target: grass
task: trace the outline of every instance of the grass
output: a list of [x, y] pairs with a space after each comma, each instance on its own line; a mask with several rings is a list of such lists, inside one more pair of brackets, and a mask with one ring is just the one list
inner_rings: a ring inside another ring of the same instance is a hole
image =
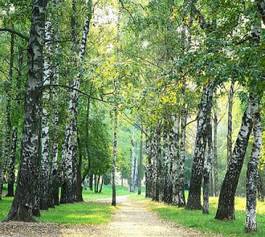
[[62, 224], [100, 224], [109, 223], [112, 213], [114, 209], [111, 205], [105, 204], [94, 203], [92, 202], [88, 203], [84, 202], [85, 203], [63, 204], [53, 209], [49, 209], [48, 211], [41, 211], [41, 217], [37, 218], [40, 222], [44, 222]]
[[[41, 217], [37, 218], [38, 221], [43, 222], [50, 223], [65, 224], [69, 225], [74, 224], [103, 224], [109, 222], [114, 211], [116, 209], [109, 204], [105, 203], [97, 203], [96, 200], [105, 199], [111, 199], [111, 186], [104, 186], [102, 193], [95, 193], [88, 190], [84, 190], [83, 195], [85, 202], [80, 203], [66, 204], [62, 204], [53, 208], [51, 208], [47, 211], [41, 211]], [[8, 212], [12, 202], [12, 198], [4, 197], [0, 202], [0, 220], [3, 220], [6, 216]], [[117, 186], [117, 195], [127, 195], [129, 194], [126, 188], [121, 187]]]
[[[89, 190], [84, 190], [83, 195], [84, 200], [87, 201], [93, 201], [103, 199], [111, 198], [112, 194], [112, 190], [110, 185], [107, 185], [106, 187], [105, 185], [101, 193], [95, 193]], [[128, 192], [128, 188], [119, 186], [117, 186], [117, 196], [131, 195], [129, 194], [132, 194]]]
[[258, 202], [257, 209], [257, 213], [258, 233], [248, 234], [244, 232], [245, 214], [245, 198], [236, 197], [236, 203], [235, 207], [236, 211], [236, 220], [232, 221], [225, 221], [215, 220], [214, 217], [217, 208], [218, 200], [217, 198], [210, 198], [210, 215], [201, 214], [203, 213], [200, 211], [194, 211], [186, 210], [183, 208], [178, 208], [174, 206], [161, 203], [153, 202], [147, 198], [147, 203], [150, 209], [158, 213], [162, 219], [171, 221], [186, 227], [193, 228], [201, 231], [206, 233], [210, 233], [221, 234], [222, 236], [237, 237], [251, 236], [252, 237], [265, 237], [265, 202]]

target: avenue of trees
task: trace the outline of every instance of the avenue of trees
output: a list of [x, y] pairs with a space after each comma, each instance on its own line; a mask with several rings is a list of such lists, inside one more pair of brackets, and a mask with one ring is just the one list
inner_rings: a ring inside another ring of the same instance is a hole
[[[83, 201], [82, 190], [84, 185], [99, 193], [103, 184], [112, 184], [112, 205], [116, 205], [116, 191], [117, 177], [128, 181], [129, 191], [141, 193], [141, 186], [145, 183], [145, 195], [150, 198], [192, 210], [202, 210], [202, 214], [212, 214], [216, 219], [229, 221], [235, 219], [235, 195], [246, 196], [246, 232], [257, 231], [256, 210], [256, 199], [265, 200], [265, 178], [263, 146], [265, 121], [264, 117], [265, 61], [264, 56], [265, 34], [265, 1], [159, 0], [97, 0], [0, 0], [0, 101], [0, 196], [4, 185], [8, 186], [6, 196], [14, 196], [13, 202], [5, 221], [35, 221], [34, 216], [40, 215], [40, 211], [60, 204]], [[217, 213], [209, 213], [209, 196], [219, 196]]]

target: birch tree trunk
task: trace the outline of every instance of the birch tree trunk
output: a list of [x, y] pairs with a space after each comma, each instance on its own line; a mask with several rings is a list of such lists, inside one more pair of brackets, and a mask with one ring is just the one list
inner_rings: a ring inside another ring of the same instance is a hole
[[232, 152], [232, 124], [233, 126], [232, 121], [233, 104], [234, 92], [234, 81], [232, 81], [231, 84], [229, 92], [228, 103], [228, 124], [227, 141], [227, 164], [229, 164], [229, 162]]
[[10, 162], [11, 147], [12, 139], [11, 141], [12, 131], [11, 114], [12, 104], [11, 99], [12, 89], [12, 85], [14, 66], [14, 50], [15, 38], [14, 34], [11, 34], [10, 43], [10, 52], [9, 67], [8, 80], [8, 84], [5, 89], [6, 91], [6, 101], [5, 106], [6, 104], [5, 113], [6, 111], [5, 118], [5, 139], [4, 144], [5, 144], [4, 148], [4, 152], [3, 173], [9, 175], [8, 172], [8, 167], [11, 161]]
[[250, 134], [252, 129], [252, 114], [256, 111], [258, 106], [251, 95], [250, 97], [248, 106], [243, 116], [240, 131], [239, 131], [231, 159], [228, 166], [225, 177], [222, 184], [219, 199], [217, 212], [215, 218], [222, 220], [231, 220], [235, 219], [234, 208], [234, 204], [235, 194], [238, 183], [239, 178], [243, 164], [248, 143]]
[[260, 173], [260, 170], [258, 173], [257, 188], [258, 198], [260, 201], [264, 201], [264, 183]]
[[246, 192], [246, 216], [245, 231], [248, 232], [253, 232], [257, 231], [256, 212], [256, 205], [257, 191], [258, 169], [260, 155], [262, 144], [262, 133], [261, 118], [260, 113], [258, 110], [253, 116], [253, 131], [254, 139], [251, 157], [250, 161], [248, 163], [247, 173]]
[[34, 0], [32, 3], [32, 14], [30, 35], [29, 44], [29, 77], [27, 85], [27, 90], [25, 100], [25, 116], [23, 137], [22, 144], [22, 153], [17, 185], [15, 196], [10, 210], [6, 220], [27, 221], [33, 221], [33, 210], [35, 203], [38, 187], [38, 170], [40, 159], [39, 155], [40, 153], [40, 140], [41, 94], [40, 86], [43, 80], [43, 53], [45, 24], [45, 14], [48, 1], [38, 0]]
[[172, 136], [174, 135], [172, 131], [170, 120], [165, 119], [164, 123], [163, 134], [163, 154], [164, 160], [163, 158], [162, 173], [162, 178], [161, 176], [162, 182], [161, 184], [163, 188], [163, 197], [162, 201], [166, 202], [167, 203], [171, 203], [172, 201], [172, 188], [173, 190], [172, 183], [172, 179], [171, 175], [172, 171], [172, 156], [171, 149], [172, 141], [174, 141]]
[[171, 145], [172, 163], [172, 184], [173, 188], [172, 193], [172, 203], [176, 205], [180, 204], [179, 203], [179, 185], [178, 181], [179, 175], [179, 169], [180, 149], [180, 143], [179, 145], [180, 137], [180, 117], [174, 116], [172, 116], [172, 134], [173, 134], [172, 138]]
[[185, 196], [185, 176], [184, 178], [185, 167], [186, 149], [185, 150], [186, 144], [186, 134], [187, 114], [187, 110], [188, 109], [184, 108], [181, 114], [181, 123], [180, 142], [180, 147], [178, 169], [177, 188], [177, 203], [178, 207], [182, 207], [186, 205]]
[[9, 160], [8, 171], [8, 179], [7, 177], [8, 185], [8, 191], [6, 196], [11, 197], [15, 196], [14, 195], [14, 191], [15, 177], [15, 172], [16, 156], [17, 138], [17, 128], [14, 127], [13, 129], [12, 136], [12, 140], [10, 156]]
[[78, 156], [77, 173], [77, 183], [76, 200], [77, 202], [81, 202], [83, 201], [82, 190], [83, 190], [82, 185], [82, 167], [83, 159], [81, 147], [79, 136], [78, 137]]
[[[63, 147], [62, 157], [63, 163], [63, 180], [61, 198], [60, 203], [70, 203], [76, 200], [76, 193], [77, 171], [77, 126], [78, 104], [78, 99], [79, 95], [78, 91], [80, 87], [80, 81], [82, 77], [82, 67], [83, 61], [85, 54], [86, 46], [92, 14], [92, 1], [90, 0], [88, 3], [88, 14], [85, 20], [81, 43], [78, 57], [77, 61], [77, 65], [80, 70], [77, 76], [72, 82], [71, 87], [73, 88], [70, 92], [70, 97], [68, 109], [69, 113], [69, 121], [66, 127], [65, 134], [65, 139]], [[72, 22], [73, 26], [72, 26], [74, 33], [72, 34], [73, 40], [73, 49], [77, 48], [76, 45], [76, 29], [74, 29], [76, 26], [75, 20]], [[76, 0], [73, 1], [74, 17], [76, 14]]]
[[[58, 90], [54, 87], [50, 87], [50, 103], [52, 108], [51, 111], [49, 127], [50, 133], [49, 132], [50, 148], [49, 146], [50, 151], [49, 158], [50, 158], [49, 163], [49, 186], [48, 207], [54, 207], [55, 205], [59, 205], [59, 186], [58, 159], [58, 155], [59, 149], [58, 145], [59, 141], [59, 100], [60, 96], [58, 94]], [[55, 85], [59, 84], [59, 66], [58, 62], [60, 61], [61, 53], [61, 49], [59, 44], [60, 40], [59, 27], [60, 29], [59, 20], [59, 11], [58, 11], [61, 7], [61, 0], [52, 0], [52, 7], [53, 11], [52, 18], [52, 42], [51, 40], [53, 54], [51, 59], [52, 63], [52, 76], [50, 79], [50, 83]]]
[[137, 147], [136, 134], [135, 128], [132, 128], [131, 146], [131, 169], [130, 186], [130, 192], [135, 192], [136, 187], [137, 183], [136, 184], [137, 176]]
[[0, 165], [0, 200], [2, 200], [3, 185], [3, 161], [1, 156]]
[[160, 181], [161, 163], [161, 127], [160, 122], [155, 129], [154, 142], [154, 147], [153, 145], [154, 153], [154, 157], [153, 176], [153, 185], [152, 183], [153, 189], [153, 194], [152, 199], [156, 201], [159, 201], [160, 189]]
[[213, 117], [213, 159], [212, 172], [212, 176], [213, 192], [214, 196], [217, 196], [218, 194], [218, 190], [217, 186], [218, 182], [218, 158], [217, 141], [218, 143], [217, 135], [218, 123], [218, 119], [216, 110], [214, 110]]
[[211, 114], [209, 114], [208, 122], [207, 145], [207, 152], [206, 157], [204, 162], [203, 179], [203, 210], [202, 208], [203, 214], [209, 214], [209, 194], [210, 180], [210, 176], [212, 164], [213, 155], [212, 136], [212, 129], [211, 118]]
[[152, 146], [151, 148], [152, 142], [152, 133], [150, 128], [149, 136], [146, 139], [145, 145], [145, 149], [147, 158], [147, 162], [145, 171], [146, 187], [146, 197], [151, 198], [152, 196]]
[[[116, 206], [116, 169], [117, 151], [117, 137], [118, 119], [118, 105], [116, 101], [113, 110], [114, 117], [113, 118], [113, 148], [112, 167], [112, 206]], [[117, 83], [115, 79], [114, 84], [115, 96], [116, 98], [117, 88]]]
[[212, 100], [214, 88], [214, 84], [209, 83], [204, 89], [203, 94], [201, 100], [197, 122], [197, 129], [195, 145], [194, 155], [191, 174], [190, 187], [188, 199], [187, 204], [187, 209], [202, 209], [201, 202], [201, 186], [202, 182], [203, 168], [205, 156], [206, 141], [207, 129], [207, 123], [208, 115], [211, 111], [212, 105]]
[[140, 145], [139, 154], [138, 171], [137, 181], [138, 191], [138, 195], [141, 195], [141, 189], [142, 181], [143, 165], [143, 131], [141, 131], [140, 138]]
[[[50, 126], [49, 121], [49, 114], [50, 92], [47, 90], [42, 93], [42, 109], [41, 132], [41, 155], [40, 180], [40, 210], [48, 210], [49, 184], [50, 181], [49, 178], [50, 171], [49, 162], [50, 151], [49, 146], [50, 146], [49, 129]], [[44, 67], [43, 86], [51, 84], [52, 70], [52, 37], [53, 39], [52, 32], [52, 23], [48, 20], [45, 24], [45, 36], [44, 59]]]

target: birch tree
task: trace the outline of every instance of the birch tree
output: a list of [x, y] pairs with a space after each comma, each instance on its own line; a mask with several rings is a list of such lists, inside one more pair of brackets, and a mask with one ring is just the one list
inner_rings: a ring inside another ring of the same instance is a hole
[[222, 220], [226, 219], [227, 220], [235, 219], [235, 207], [234, 209], [235, 194], [238, 183], [239, 177], [243, 164], [248, 143], [250, 134], [252, 130], [252, 114], [256, 112], [259, 106], [251, 94], [249, 99], [248, 106], [243, 116], [240, 129], [237, 138], [233, 152], [226, 173], [225, 177], [222, 184], [220, 193], [217, 212], [215, 218]]
[[262, 144], [262, 133], [261, 118], [259, 108], [253, 115], [253, 133], [254, 139], [251, 157], [249, 162], [248, 163], [247, 173], [246, 192], [246, 219], [245, 228], [246, 232], [253, 232], [257, 231], [256, 210], [257, 187], [258, 175], [258, 168], [260, 155]]
[[77, 58], [77, 66], [80, 70], [73, 80], [71, 84], [72, 88], [70, 92], [70, 96], [68, 108], [69, 116], [69, 120], [65, 130], [65, 138], [63, 148], [62, 158], [63, 162], [63, 180], [61, 198], [60, 203], [70, 203], [76, 200], [76, 194], [75, 190], [77, 177], [76, 178], [77, 160], [77, 123], [78, 103], [79, 95], [78, 91], [80, 87], [80, 81], [82, 77], [82, 70], [83, 62], [86, 50], [86, 45], [89, 31], [90, 27], [90, 23], [92, 16], [92, 1], [88, 1], [87, 11], [88, 11], [84, 24], [84, 27], [78, 55], [75, 54], [78, 53], [74, 50], [77, 48], [76, 41], [76, 32], [75, 25], [76, 25], [74, 17], [76, 16], [76, 2], [77, 1], [73, 0], [73, 10], [72, 29], [73, 33], [72, 35], [74, 54]]
[[191, 177], [189, 194], [187, 204], [187, 209], [201, 209], [201, 188], [203, 172], [203, 168], [205, 155], [206, 142], [207, 126], [207, 120], [212, 108], [212, 100], [214, 89], [214, 84], [211, 83], [204, 87], [198, 114], [197, 121], [197, 128], [195, 145], [194, 152], [194, 156], [193, 160]]
[[43, 80], [43, 52], [45, 28], [45, 19], [46, 9], [48, 1], [33, 0], [32, 3], [32, 11], [31, 26], [29, 42], [29, 74], [25, 103], [25, 116], [23, 137], [22, 144], [22, 153], [15, 197], [6, 220], [27, 221], [33, 221], [33, 210], [36, 198], [36, 191], [38, 188], [38, 167], [40, 159], [39, 154], [40, 140], [39, 142], [40, 135], [41, 97], [41, 93], [40, 86]]

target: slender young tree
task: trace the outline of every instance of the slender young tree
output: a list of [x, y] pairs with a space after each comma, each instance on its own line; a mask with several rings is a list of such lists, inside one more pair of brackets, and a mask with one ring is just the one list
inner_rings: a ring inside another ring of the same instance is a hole
[[8, 184], [8, 191], [6, 196], [11, 197], [15, 196], [14, 195], [14, 191], [15, 177], [15, 172], [16, 156], [17, 138], [17, 129], [18, 128], [14, 127], [12, 133], [12, 141], [10, 155], [9, 163], [8, 168], [8, 174], [7, 178]]
[[177, 202], [178, 207], [182, 207], [186, 205], [185, 196], [185, 179], [184, 175], [185, 169], [186, 149], [185, 150], [186, 144], [186, 134], [187, 114], [187, 109], [184, 107], [181, 112], [181, 123], [180, 142], [180, 146], [179, 163], [178, 167], [179, 167], [178, 173], [177, 196], [178, 204]]
[[137, 183], [138, 189], [138, 195], [141, 195], [142, 178], [143, 168], [143, 132], [141, 129], [140, 138], [140, 145], [139, 154], [138, 171]]
[[174, 135], [171, 128], [171, 123], [169, 119], [164, 118], [163, 125], [163, 146], [163, 150], [162, 154], [163, 156], [162, 163], [163, 161], [162, 167], [162, 171], [161, 176], [162, 174], [161, 181], [161, 185], [163, 189], [162, 200], [163, 201], [167, 203], [171, 203], [172, 201], [172, 193], [173, 189], [172, 184], [172, 179], [171, 175], [172, 171], [172, 166], [173, 158], [171, 154], [172, 154], [170, 149], [172, 148], [171, 143], [172, 136]]
[[[9, 169], [9, 165], [11, 162], [10, 158], [11, 159], [12, 129], [12, 124], [11, 120], [12, 114], [12, 103], [11, 99], [12, 89], [12, 83], [14, 75], [14, 59], [15, 53], [14, 55], [15, 47], [15, 36], [12, 32], [11, 34], [10, 41], [10, 56], [9, 61], [8, 80], [8, 84], [5, 89], [6, 91], [6, 95], [5, 122], [5, 128], [4, 153], [3, 170], [5, 175], [7, 172], [7, 176], [9, 175], [8, 172], [10, 171]], [[12, 25], [11, 30], [13, 27]]]
[[207, 152], [206, 157], [204, 162], [203, 175], [203, 209], [202, 207], [203, 214], [209, 214], [209, 198], [210, 180], [210, 176], [212, 163], [213, 155], [212, 135], [211, 112], [208, 116], [207, 128]]
[[217, 146], [218, 141], [217, 137], [218, 123], [218, 118], [217, 114], [216, 109], [214, 109], [213, 114], [213, 162], [211, 176], [212, 174], [212, 183], [213, 189], [212, 187], [213, 193], [213, 195], [216, 196], [218, 195], [218, 190], [217, 186], [218, 182], [218, 151]]
[[171, 144], [172, 142], [171, 149], [172, 149], [171, 152], [173, 158], [172, 161], [172, 178], [171, 176], [173, 188], [172, 193], [172, 200], [173, 204], [178, 205], [180, 204], [181, 200], [179, 200], [180, 196], [179, 195], [180, 190], [179, 189], [179, 171], [180, 147], [179, 140], [180, 142], [180, 117], [178, 116], [172, 116], [172, 135], [173, 133]]
[[118, 150], [117, 143], [117, 139], [118, 121], [118, 104], [116, 100], [117, 100], [117, 93], [118, 89], [117, 80], [116, 78], [114, 81], [114, 88], [115, 96], [114, 94], [115, 100], [115, 101], [113, 109], [113, 142], [112, 167], [112, 175], [111, 179], [112, 187], [112, 206], [116, 206], [116, 170], [117, 152], [117, 148]]
[[[60, 180], [58, 168], [59, 144], [58, 146], [59, 140], [59, 98], [57, 89], [54, 87], [50, 87], [50, 99], [52, 106], [51, 115], [50, 122], [51, 120], [50, 127], [50, 131], [53, 131], [49, 134], [50, 144], [50, 161], [49, 170], [50, 168], [49, 175], [49, 194], [48, 203], [49, 207], [54, 207], [54, 205], [59, 205], [59, 188], [60, 184], [59, 180]], [[52, 7], [54, 11], [52, 15], [52, 26], [53, 30], [52, 34], [53, 38], [52, 45], [53, 52], [54, 52], [52, 60], [52, 75], [50, 83], [55, 85], [59, 84], [60, 78], [59, 74], [60, 66], [57, 62], [60, 61], [61, 55], [60, 57], [61, 47], [59, 43], [60, 41], [60, 35], [59, 30], [60, 26], [59, 21], [59, 10], [61, 7], [61, 0], [52, 0]]]
[[233, 117], [232, 118], [233, 111], [234, 93], [234, 80], [232, 80], [231, 83], [229, 92], [228, 103], [228, 124], [227, 141], [227, 163], [228, 165], [232, 152], [232, 144], [233, 146], [232, 137], [232, 133], [233, 129], [232, 125], [233, 125], [232, 121]]
[[135, 190], [137, 186], [138, 168], [137, 149], [136, 131], [136, 130], [133, 126], [132, 130], [131, 147], [131, 169], [130, 186], [130, 192], [135, 192]]
[[147, 138], [146, 136], [145, 147], [145, 151], [147, 158], [147, 162], [145, 171], [146, 189], [146, 197], [151, 198], [152, 196], [152, 185], [151, 187], [152, 181], [152, 168], [153, 170], [152, 161], [152, 147], [151, 149], [152, 141], [152, 133], [150, 128], [149, 131]]

